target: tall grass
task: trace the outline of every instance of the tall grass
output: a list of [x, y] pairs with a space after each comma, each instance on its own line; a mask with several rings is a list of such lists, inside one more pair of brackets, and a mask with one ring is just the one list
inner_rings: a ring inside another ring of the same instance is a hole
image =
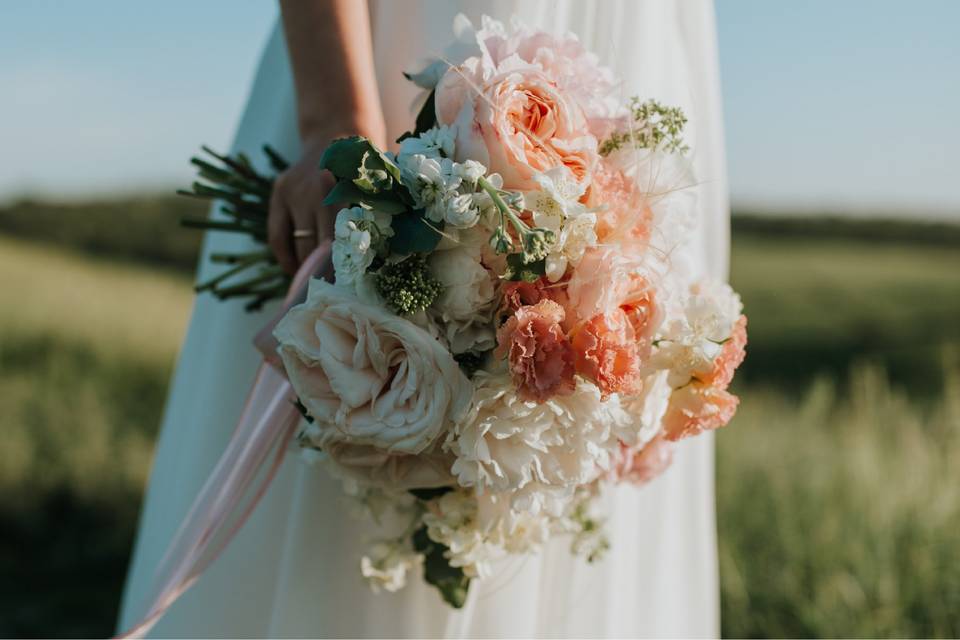
[[[751, 347], [739, 391], [744, 401], [737, 419], [718, 436], [718, 491], [723, 631], [726, 636], [959, 636], [960, 622], [960, 365], [940, 366], [942, 346], [960, 337], [960, 256], [941, 247], [746, 238], [735, 243], [733, 276], [751, 317]], [[189, 278], [128, 262], [111, 262], [0, 236], [0, 576], [0, 636], [105, 636], [111, 634], [165, 390], [192, 301]], [[885, 366], [859, 366], [843, 376], [852, 358], [875, 355]], [[809, 381], [823, 367], [830, 375]], [[137, 236], [135, 223], [125, 233]]]
[[738, 416], [718, 437], [718, 506], [724, 637], [957, 637], [960, 633], [960, 368], [954, 362], [944, 375], [942, 396], [922, 405], [889, 384], [882, 369], [863, 365], [852, 370], [847, 395], [837, 396], [835, 385], [825, 380], [814, 383], [798, 401], [776, 389], [748, 389]]

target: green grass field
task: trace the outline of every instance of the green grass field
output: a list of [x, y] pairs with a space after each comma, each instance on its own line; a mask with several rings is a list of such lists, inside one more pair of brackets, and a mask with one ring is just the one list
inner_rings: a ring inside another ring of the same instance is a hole
[[[744, 400], [738, 417], [718, 437], [718, 507], [724, 636], [960, 636], [960, 302], [960, 245], [921, 240], [816, 237], [765, 231], [736, 237], [732, 275], [750, 314], [750, 353], [737, 389]], [[159, 208], [127, 225], [125, 234], [80, 242], [64, 224], [55, 245], [35, 243], [15, 213], [0, 216], [0, 326], [0, 572], [0, 636], [101, 636], [110, 635], [167, 382], [193, 298], [187, 272], [197, 239], [181, 235], [172, 251], [141, 255], [125, 244], [131, 237], [138, 248], [158, 225]], [[108, 258], [95, 259], [68, 247], [91, 247]]]

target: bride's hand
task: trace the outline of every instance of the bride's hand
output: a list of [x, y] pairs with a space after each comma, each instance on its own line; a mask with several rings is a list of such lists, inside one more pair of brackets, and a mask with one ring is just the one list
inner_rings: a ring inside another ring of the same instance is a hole
[[319, 168], [320, 159], [331, 138], [322, 141], [318, 140], [305, 144], [301, 158], [276, 178], [270, 203], [268, 218], [268, 243], [281, 267], [291, 275], [310, 253], [324, 240], [332, 238], [336, 211], [321, 204], [336, 181], [330, 173]]

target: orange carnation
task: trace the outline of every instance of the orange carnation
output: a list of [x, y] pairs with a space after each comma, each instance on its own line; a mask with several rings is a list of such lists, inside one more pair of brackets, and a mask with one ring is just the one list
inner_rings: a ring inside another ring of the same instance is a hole
[[561, 326], [565, 313], [561, 306], [551, 300], [544, 299], [533, 305], [521, 306], [504, 324], [497, 333], [498, 346], [497, 355], [508, 358], [510, 372], [520, 394], [524, 399], [542, 402], [555, 395], [569, 395], [575, 390], [573, 350]]
[[635, 393], [639, 391], [641, 383], [640, 364], [640, 355], [633, 327], [624, 311], [618, 308], [609, 313], [596, 315], [577, 329], [572, 338], [572, 344], [575, 354], [577, 372], [596, 384], [604, 398], [613, 393]]

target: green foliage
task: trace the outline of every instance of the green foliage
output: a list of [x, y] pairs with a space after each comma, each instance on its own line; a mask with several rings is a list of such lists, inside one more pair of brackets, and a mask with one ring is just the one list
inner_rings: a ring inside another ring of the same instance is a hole
[[423, 210], [407, 210], [409, 211], [394, 216], [391, 223], [394, 234], [389, 240], [389, 248], [392, 253], [399, 255], [405, 255], [415, 253], [429, 253], [440, 243], [444, 222], [436, 223], [426, 220]]
[[427, 97], [416, 118], [414, 130], [406, 132], [399, 137], [396, 142], [401, 143], [405, 138], [418, 136], [432, 128], [437, 124], [435, 108], [435, 90], [431, 90]]
[[512, 281], [536, 282], [541, 276], [545, 275], [545, 260], [543, 259], [528, 263], [524, 262], [524, 254], [510, 254], [506, 258], [508, 268], [505, 274], [505, 279]]
[[[960, 520], [960, 451], [957, 366], [943, 370], [944, 345], [960, 345], [960, 254], [944, 229], [852, 220], [836, 227], [843, 238], [831, 239], [832, 224], [812, 221], [808, 230], [775, 221], [734, 233], [732, 275], [750, 314], [750, 352], [735, 390], [744, 401], [733, 423], [718, 433], [718, 508], [723, 634], [730, 637], [812, 636], [953, 637], [960, 635]], [[192, 302], [188, 272], [195, 266], [199, 237], [169, 223], [188, 210], [203, 213], [204, 205], [181, 198], [160, 197], [78, 204], [18, 203], [0, 210], [0, 230], [20, 237], [42, 238], [59, 250], [0, 235], [0, 405], [3, 409], [0, 449], [0, 539], [6, 552], [0, 558], [0, 636], [104, 637], [111, 635], [168, 378]], [[850, 367], [861, 358], [881, 363], [891, 379], [890, 385], [876, 368]], [[180, 268], [179, 276], [138, 263]], [[449, 582], [455, 591], [467, 586], [454, 575]], [[431, 555], [441, 571], [442, 549]]]
[[329, 206], [341, 205], [342, 206], [361, 205], [384, 213], [396, 215], [408, 211], [408, 206], [403, 202], [390, 194], [370, 193], [363, 190], [351, 181], [339, 180], [322, 203]]
[[470, 584], [470, 580], [459, 567], [451, 567], [446, 556], [447, 547], [430, 539], [426, 527], [422, 527], [414, 533], [412, 538], [414, 550], [424, 555], [424, 580], [438, 589], [445, 602], [457, 609], [462, 608], [465, 603]]
[[743, 403], [735, 420], [717, 434], [717, 490], [723, 637], [957, 637], [960, 633], [960, 424], [960, 370], [955, 359], [940, 382], [936, 401], [920, 402], [889, 384], [880, 368], [864, 366], [854, 368], [845, 393], [826, 378], [816, 381], [797, 399], [772, 388], [739, 388]]
[[415, 254], [400, 262], [384, 265], [376, 275], [376, 285], [378, 292], [384, 299], [388, 307], [399, 315], [411, 315], [423, 310], [430, 306], [442, 290], [441, 284], [431, 274], [426, 261], [426, 256], [422, 254]]
[[353, 136], [336, 140], [326, 149], [320, 160], [320, 168], [328, 170], [338, 179], [352, 181], [363, 190], [374, 193], [392, 188], [394, 181], [400, 181], [399, 167], [367, 139], [359, 136]]
[[630, 130], [617, 132], [600, 144], [599, 151], [601, 155], [607, 155], [626, 146], [642, 149], [661, 149], [668, 152], [686, 153], [690, 148], [684, 143], [682, 135], [687, 119], [680, 107], [667, 107], [654, 100], [641, 101], [638, 97], [632, 97], [630, 107], [633, 122]]

